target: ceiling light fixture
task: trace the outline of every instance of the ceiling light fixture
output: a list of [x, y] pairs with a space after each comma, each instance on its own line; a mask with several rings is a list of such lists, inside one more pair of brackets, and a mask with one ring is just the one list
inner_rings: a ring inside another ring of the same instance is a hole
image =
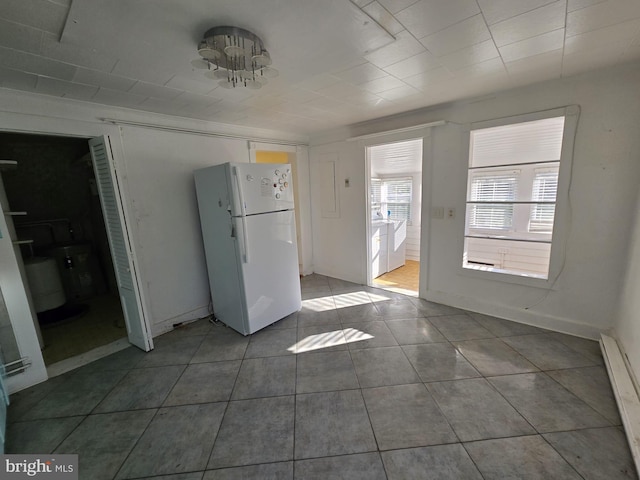
[[256, 35], [249, 31], [238, 27], [220, 26], [208, 30], [198, 45], [198, 54], [202, 57], [191, 62], [194, 67], [207, 70], [204, 76], [219, 80], [220, 86], [227, 88], [242, 86], [253, 89], [259, 89], [271, 78], [278, 76], [278, 71], [270, 66], [272, 62], [269, 53], [264, 47], [262, 40]]

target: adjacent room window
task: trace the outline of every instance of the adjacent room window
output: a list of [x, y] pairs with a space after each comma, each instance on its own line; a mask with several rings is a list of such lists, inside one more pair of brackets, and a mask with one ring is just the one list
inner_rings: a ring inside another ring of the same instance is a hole
[[558, 185], [558, 179], [564, 132], [565, 116], [472, 130], [470, 136], [470, 153], [468, 179], [464, 254], [463, 268], [548, 279]]
[[405, 220], [410, 223], [411, 217], [412, 181], [412, 177], [405, 177], [401, 178], [372, 178], [370, 191], [371, 195], [372, 218], [389, 218], [395, 220]]

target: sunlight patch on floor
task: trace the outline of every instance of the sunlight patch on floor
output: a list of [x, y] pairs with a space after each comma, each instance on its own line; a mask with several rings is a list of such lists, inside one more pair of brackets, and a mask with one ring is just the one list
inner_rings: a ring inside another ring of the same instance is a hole
[[287, 350], [293, 353], [302, 353], [356, 342], [370, 339], [375, 337], [367, 333], [351, 328], [346, 328], [308, 336], [291, 346]]
[[368, 304], [372, 302], [388, 301], [392, 299], [382, 294], [369, 293], [365, 291], [359, 291], [341, 294], [331, 295], [310, 299], [302, 300], [302, 309], [317, 312], [325, 311], [355, 306]]

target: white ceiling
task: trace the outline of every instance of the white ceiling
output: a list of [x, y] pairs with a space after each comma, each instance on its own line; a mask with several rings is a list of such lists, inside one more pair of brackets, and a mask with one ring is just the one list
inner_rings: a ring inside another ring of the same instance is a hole
[[[144, 1], [110, 0], [1, 0], [0, 5], [0, 87], [191, 118], [307, 134], [481, 94], [575, 74], [640, 58], [640, 0], [197, 0], [164, 0]], [[261, 37], [281, 75], [260, 90], [222, 88], [189, 64], [197, 56], [197, 43], [208, 27], [230, 25], [249, 29]]]

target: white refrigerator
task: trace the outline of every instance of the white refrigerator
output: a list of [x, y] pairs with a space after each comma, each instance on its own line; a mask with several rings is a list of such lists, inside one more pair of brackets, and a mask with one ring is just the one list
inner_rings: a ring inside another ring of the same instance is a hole
[[215, 318], [244, 335], [251, 334], [301, 309], [301, 299], [291, 167], [287, 164], [226, 163], [197, 170], [194, 174], [201, 226], [214, 314]]

